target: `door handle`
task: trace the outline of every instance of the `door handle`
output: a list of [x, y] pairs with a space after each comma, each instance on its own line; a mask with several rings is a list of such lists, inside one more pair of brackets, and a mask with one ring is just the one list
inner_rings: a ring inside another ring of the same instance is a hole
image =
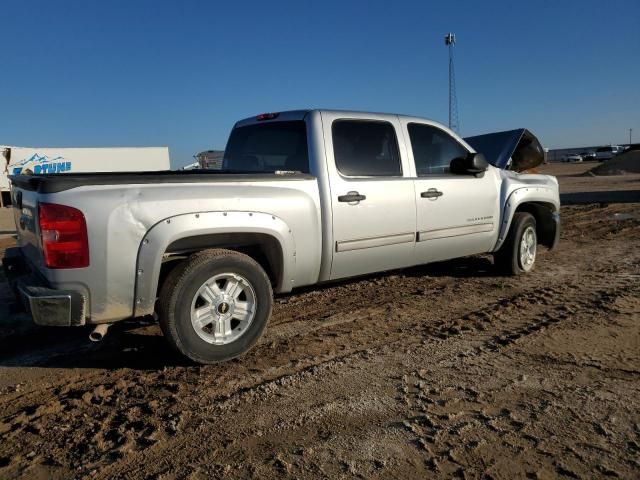
[[365, 195], [358, 194], [360, 193], [356, 191], [351, 191], [347, 193], [348, 194], [338, 196], [338, 202], [354, 203], [362, 201], [366, 199]]
[[421, 197], [423, 198], [427, 198], [436, 199], [442, 196], [443, 192], [440, 191], [435, 188], [430, 188], [425, 192], [421, 192]]

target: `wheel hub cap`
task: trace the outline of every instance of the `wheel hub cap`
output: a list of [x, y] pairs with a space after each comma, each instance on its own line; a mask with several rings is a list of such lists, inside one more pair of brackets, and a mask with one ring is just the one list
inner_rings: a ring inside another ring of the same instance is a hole
[[520, 244], [520, 263], [523, 270], [527, 271], [531, 270], [535, 261], [537, 242], [537, 238], [535, 230], [532, 226], [528, 226], [523, 233]]
[[198, 289], [191, 303], [191, 323], [197, 335], [206, 342], [216, 345], [224, 345], [234, 341], [244, 334], [254, 319], [257, 304], [255, 291], [247, 279], [235, 273], [223, 273], [210, 278]]

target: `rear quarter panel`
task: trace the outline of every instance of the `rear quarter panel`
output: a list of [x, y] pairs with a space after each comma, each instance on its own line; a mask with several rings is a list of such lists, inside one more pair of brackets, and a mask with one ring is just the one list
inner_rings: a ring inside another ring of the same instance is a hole
[[[234, 183], [200, 183], [88, 186], [40, 196], [40, 201], [71, 205], [83, 211], [87, 222], [91, 264], [88, 268], [67, 270], [40, 269], [54, 287], [79, 289], [86, 297], [90, 306], [91, 323], [104, 323], [132, 317], [134, 311], [138, 253], [144, 237], [152, 227], [173, 217], [200, 212], [256, 212], [277, 216], [291, 231], [296, 250], [283, 253], [295, 259], [289, 285], [297, 286], [316, 282], [320, 264], [321, 239], [319, 199], [316, 180], [287, 180]], [[153, 253], [160, 259], [164, 252], [159, 249]], [[247, 216], [247, 226], [252, 220]]]

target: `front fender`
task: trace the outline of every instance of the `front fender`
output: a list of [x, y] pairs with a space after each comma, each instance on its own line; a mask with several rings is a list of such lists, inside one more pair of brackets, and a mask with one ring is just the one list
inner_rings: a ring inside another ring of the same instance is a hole
[[517, 188], [512, 191], [503, 203], [500, 228], [498, 238], [493, 250], [496, 251], [502, 246], [508, 234], [514, 214], [522, 205], [527, 203], [547, 205], [551, 207], [554, 212], [559, 212], [560, 205], [558, 192], [557, 188], [542, 186], [529, 186]]
[[277, 290], [283, 292], [290, 291], [295, 269], [295, 242], [291, 230], [283, 220], [273, 215], [257, 212], [219, 212], [198, 212], [168, 217], [157, 223], [147, 231], [138, 249], [134, 303], [134, 316], [148, 315], [153, 314], [163, 256], [169, 245], [180, 239], [204, 235], [230, 233], [256, 233], [270, 235], [279, 242], [283, 256], [282, 274]]

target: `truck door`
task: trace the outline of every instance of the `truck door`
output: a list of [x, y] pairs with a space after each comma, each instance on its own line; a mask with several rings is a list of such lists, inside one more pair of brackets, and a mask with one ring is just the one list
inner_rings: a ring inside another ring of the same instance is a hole
[[450, 163], [454, 158], [466, 156], [470, 151], [462, 143], [448, 132], [432, 124], [402, 120], [403, 131], [407, 140], [409, 156], [415, 169], [415, 196], [417, 208], [417, 238], [415, 252], [415, 264], [421, 264], [490, 251], [493, 247], [497, 238], [500, 219], [499, 200], [499, 172], [492, 166], [480, 176], [451, 174], [449, 170]]
[[408, 160], [401, 153], [404, 149], [399, 122], [395, 116], [380, 116], [379, 120], [369, 115], [331, 113], [323, 112], [322, 116], [333, 219], [333, 257], [330, 278], [335, 279], [403, 267], [412, 263], [415, 240], [415, 220], [416, 210], [413, 182], [408, 173]]

